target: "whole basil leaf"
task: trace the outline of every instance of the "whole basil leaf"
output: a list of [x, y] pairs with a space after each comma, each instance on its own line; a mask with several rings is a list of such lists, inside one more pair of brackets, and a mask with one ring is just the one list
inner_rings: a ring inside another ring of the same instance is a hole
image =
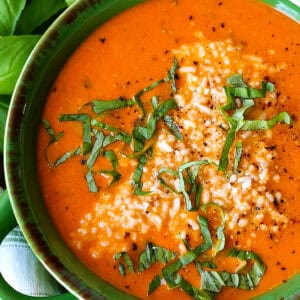
[[14, 33], [15, 27], [18, 19], [21, 13], [25, 6], [26, 2], [26, 0], [0, 0], [0, 35], [10, 35]]
[[34, 30], [60, 11], [67, 7], [67, 3], [63, 0], [32, 0], [25, 8], [22, 13], [17, 23], [16, 28], [16, 34], [28, 34], [33, 32]]
[[23, 66], [32, 50], [35, 45], [41, 36], [38, 35], [26, 35], [22, 36], [0, 36], [0, 94], [4, 94], [6, 95], [11, 94], [13, 90], [18, 77], [23, 67]]

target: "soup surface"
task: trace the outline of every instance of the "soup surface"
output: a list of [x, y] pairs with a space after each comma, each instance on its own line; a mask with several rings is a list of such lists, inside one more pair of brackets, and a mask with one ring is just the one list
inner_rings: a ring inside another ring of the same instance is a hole
[[[299, 141], [300, 93], [300, 26], [286, 17], [259, 2], [248, 0], [151, 0], [128, 10], [110, 20], [90, 35], [67, 61], [54, 84], [47, 100], [39, 133], [37, 154], [40, 185], [51, 217], [63, 238], [75, 254], [94, 272], [120, 289], [144, 299], [189, 299], [201, 295], [209, 299], [215, 296], [219, 299], [247, 299], [272, 289], [300, 271], [299, 243], [300, 239], [300, 145]], [[227, 274], [235, 274], [230, 281]]]

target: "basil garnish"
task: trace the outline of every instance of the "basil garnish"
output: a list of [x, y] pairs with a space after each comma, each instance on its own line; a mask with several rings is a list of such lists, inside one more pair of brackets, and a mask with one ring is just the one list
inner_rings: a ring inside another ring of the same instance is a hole
[[139, 196], [145, 195], [151, 193], [148, 191], [142, 191], [143, 184], [141, 181], [142, 176], [143, 172], [143, 169], [147, 161], [147, 153], [140, 156], [138, 163], [138, 165], [133, 174], [132, 183], [134, 190], [133, 194], [136, 195], [141, 195]]
[[126, 251], [121, 251], [123, 252], [119, 252], [114, 255], [114, 260], [117, 261], [121, 260], [123, 258], [124, 263], [119, 263], [119, 270], [122, 276], [126, 275], [126, 267], [130, 272], [134, 273], [134, 266], [132, 261], [129, 255]]
[[213, 292], [219, 292], [223, 286], [232, 287], [248, 290], [256, 288], [265, 272], [266, 268], [262, 261], [258, 255], [252, 252], [244, 251], [234, 249], [229, 252], [228, 256], [232, 257], [236, 257], [241, 260], [246, 261], [254, 260], [251, 270], [246, 274], [234, 273], [212, 271], [208, 271], [200, 270], [201, 280], [201, 289]]
[[155, 262], [160, 262], [164, 264], [165, 264], [176, 258], [177, 254], [162, 247], [157, 246], [150, 242], [146, 244], [146, 248], [141, 254], [139, 260], [139, 264], [138, 271], [141, 272], [147, 269], [152, 266]]
[[234, 160], [233, 171], [236, 172], [238, 168], [242, 155], [243, 151], [243, 147], [242, 142], [237, 142], [236, 144]]
[[63, 114], [59, 116], [59, 120], [60, 122], [73, 121], [81, 122], [83, 126], [83, 155], [87, 154], [91, 151], [92, 147], [91, 127], [90, 120], [90, 116], [86, 114]]
[[92, 107], [95, 113], [100, 114], [113, 110], [120, 109], [135, 105], [135, 102], [132, 100], [128, 100], [119, 99], [115, 100], [96, 100], [92, 101]]
[[[265, 97], [267, 91], [272, 92], [274, 91], [274, 86], [272, 83], [263, 81], [261, 90], [249, 87], [247, 85], [240, 74], [236, 74], [226, 79], [230, 86], [224, 87], [227, 98], [227, 104], [219, 109], [229, 124], [229, 129], [222, 151], [218, 169], [221, 171], [226, 171], [228, 164], [228, 156], [231, 148], [234, 142], [237, 131], [242, 130], [262, 130], [271, 128], [278, 123], [292, 124], [292, 117], [286, 112], [282, 112], [275, 116], [269, 120], [245, 120], [245, 114], [254, 104], [254, 100], [252, 99]], [[236, 102], [236, 98], [241, 99], [241, 105], [239, 108]], [[233, 111], [230, 116], [227, 111]]]

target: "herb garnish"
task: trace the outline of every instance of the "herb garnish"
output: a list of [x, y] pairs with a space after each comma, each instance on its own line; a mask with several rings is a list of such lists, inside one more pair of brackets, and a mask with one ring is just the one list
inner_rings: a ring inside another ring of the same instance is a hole
[[[269, 120], [245, 120], [245, 113], [255, 104], [253, 99], [266, 97], [266, 92], [274, 92], [274, 86], [272, 83], [263, 81], [261, 89], [252, 88], [247, 85], [240, 74], [235, 74], [227, 79], [229, 86], [224, 87], [227, 98], [227, 104], [219, 109], [229, 124], [229, 129], [221, 155], [218, 169], [221, 171], [226, 171], [228, 164], [228, 157], [230, 149], [234, 142], [236, 134], [239, 130], [260, 130], [271, 129], [276, 123], [292, 124], [292, 117], [286, 112], [282, 112], [275, 116]], [[242, 104], [239, 107], [236, 101], [238, 97]], [[227, 114], [230, 110], [232, 115]]]
[[60, 122], [73, 121], [82, 122], [83, 128], [83, 155], [87, 154], [91, 151], [92, 147], [91, 127], [90, 116], [87, 114], [63, 114], [59, 116], [59, 120]]
[[242, 155], [243, 151], [243, 147], [242, 142], [240, 142], [240, 141], [236, 143], [235, 152], [234, 160], [233, 171], [236, 172], [237, 172], [238, 168]]

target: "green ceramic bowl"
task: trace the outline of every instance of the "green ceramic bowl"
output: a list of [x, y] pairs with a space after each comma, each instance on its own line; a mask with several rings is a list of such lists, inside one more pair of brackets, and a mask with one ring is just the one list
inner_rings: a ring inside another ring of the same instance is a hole
[[[67, 294], [54, 299], [72, 299], [76, 298], [93, 299], [108, 299], [127, 300], [136, 298], [117, 289], [94, 274], [77, 259], [67, 247], [51, 222], [42, 197], [37, 178], [36, 157], [36, 149], [37, 130], [46, 97], [50, 88], [63, 64], [80, 43], [96, 28], [115, 15], [126, 9], [143, 1], [139, 0], [81, 0], [71, 7], [57, 19], [41, 39], [33, 51], [25, 66], [14, 93], [8, 117], [5, 139], [5, 167], [6, 181], [13, 211], [25, 237], [38, 258], [53, 276], [69, 291], [75, 296]], [[297, 299], [300, 294], [300, 273], [286, 283], [257, 299]], [[300, 23], [300, 8], [288, 1], [278, 0], [264, 0], [266, 2]], [[7, 201], [0, 201], [1, 206], [0, 224], [7, 224], [0, 235], [0, 240], [15, 223]], [[8, 288], [0, 275], [0, 298], [7, 299], [30, 299], [14, 292]]]

